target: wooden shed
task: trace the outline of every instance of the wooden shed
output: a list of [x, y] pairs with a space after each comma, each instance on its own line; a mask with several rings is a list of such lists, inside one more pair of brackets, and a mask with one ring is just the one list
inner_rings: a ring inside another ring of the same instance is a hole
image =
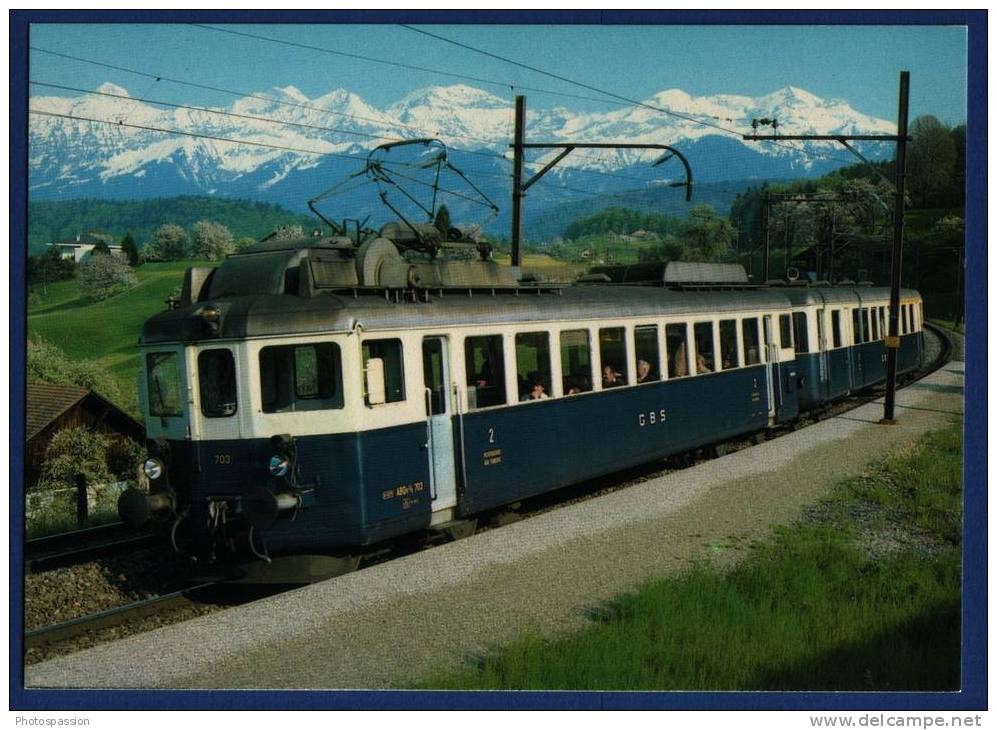
[[26, 392], [26, 419], [25, 484], [28, 489], [35, 484], [40, 476], [49, 443], [56, 431], [77, 426], [85, 426], [113, 437], [126, 437], [140, 442], [144, 442], [145, 434], [143, 425], [113, 404], [91, 390], [73, 385], [63, 385], [35, 382], [28, 382]]

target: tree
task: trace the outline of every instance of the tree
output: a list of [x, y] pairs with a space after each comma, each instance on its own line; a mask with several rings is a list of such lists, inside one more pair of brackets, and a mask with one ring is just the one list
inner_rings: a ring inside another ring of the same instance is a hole
[[91, 252], [91, 256], [96, 254], [101, 255], [110, 256], [111, 252], [108, 244], [105, 240], [101, 239], [94, 246]]
[[912, 141], [908, 150], [907, 169], [912, 199], [916, 200], [920, 207], [936, 207], [932, 202], [938, 196], [945, 193], [952, 183], [955, 176], [957, 152], [955, 142], [947, 126], [933, 116], [925, 115], [917, 118], [913, 121], [910, 131]]
[[121, 242], [122, 253], [124, 254], [129, 265], [133, 267], [138, 266], [140, 262], [139, 252], [131, 232], [127, 232]]
[[89, 260], [80, 265], [78, 280], [79, 291], [85, 298], [95, 301], [101, 301], [132, 287], [138, 282], [135, 274], [125, 261], [115, 255], [92, 255]]
[[213, 261], [220, 260], [235, 250], [235, 242], [232, 233], [223, 225], [210, 221], [202, 220], [195, 224], [193, 234], [193, 252], [196, 258]]
[[728, 219], [719, 216], [710, 205], [700, 204], [693, 207], [687, 218], [679, 224], [674, 238], [683, 245], [683, 259], [689, 261], [719, 262], [728, 260], [736, 232]]
[[107, 399], [113, 401], [119, 398], [120, 394], [116, 383], [108, 373], [106, 369], [93, 360], [70, 360], [59, 347], [41, 338], [35, 337], [27, 341], [26, 373], [28, 382], [44, 382], [56, 384], [70, 384], [94, 390]]
[[47, 293], [47, 283], [62, 280], [70, 279], [75, 276], [77, 267], [75, 261], [71, 258], [63, 258], [58, 248], [49, 246], [41, 256], [28, 256], [26, 271], [28, 282], [34, 284], [41, 283], [43, 292]]
[[188, 257], [190, 245], [189, 237], [183, 228], [174, 224], [163, 224], [154, 231], [150, 239], [143, 248], [142, 252], [143, 258], [147, 261], [173, 261], [182, 260]]

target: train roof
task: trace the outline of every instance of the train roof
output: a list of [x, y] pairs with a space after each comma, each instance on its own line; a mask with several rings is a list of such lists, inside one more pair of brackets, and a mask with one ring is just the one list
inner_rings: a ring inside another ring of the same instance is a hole
[[[890, 297], [890, 289], [885, 287], [857, 286], [842, 287], [788, 287], [784, 289], [786, 295], [790, 302], [795, 306], [819, 305], [824, 304], [863, 304], [869, 302], [881, 302], [888, 301]], [[916, 290], [908, 289], [901, 289], [900, 294], [901, 298], [911, 298], [920, 299], [920, 295]]]
[[[140, 342], [145, 343], [244, 338], [327, 332], [348, 332], [360, 325], [367, 331], [516, 323], [606, 320], [626, 317], [723, 314], [729, 312], [786, 310], [791, 305], [785, 289], [710, 290], [674, 290], [658, 287], [613, 285], [576, 285], [560, 288], [525, 287], [514, 292], [446, 291], [425, 301], [393, 301], [381, 294], [336, 292], [305, 298], [289, 295], [249, 295], [196, 303], [156, 315], [145, 322]], [[208, 329], [199, 314], [208, 304], [220, 309], [218, 326]]]

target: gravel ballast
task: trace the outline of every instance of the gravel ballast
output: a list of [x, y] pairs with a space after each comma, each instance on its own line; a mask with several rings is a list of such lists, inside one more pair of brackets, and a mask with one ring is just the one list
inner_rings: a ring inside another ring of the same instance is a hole
[[883, 405], [872, 403], [767, 443], [457, 542], [384, 563], [350, 575], [27, 667], [27, 687], [295, 688], [372, 688], [410, 685], [428, 672], [454, 667], [527, 631], [551, 636], [579, 629], [602, 602], [651, 578], [677, 571], [700, 559], [735, 561], [745, 543], [766, 536], [771, 525], [792, 521], [841, 479], [861, 472], [864, 466], [898, 444], [914, 441], [923, 433], [962, 417], [963, 365], [956, 361], [898, 393], [897, 426], [878, 425]]

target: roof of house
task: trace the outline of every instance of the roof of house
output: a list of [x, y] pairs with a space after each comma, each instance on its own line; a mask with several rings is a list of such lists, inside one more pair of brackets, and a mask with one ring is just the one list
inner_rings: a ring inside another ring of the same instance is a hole
[[88, 389], [73, 385], [59, 385], [33, 382], [27, 384], [26, 397], [26, 427], [25, 436], [28, 441], [52, 422], [83, 399], [90, 392]]
[[26, 417], [25, 440], [29, 441], [73, 407], [88, 397], [94, 399], [99, 403], [116, 411], [116, 415], [140, 434], [143, 429], [141, 424], [93, 391], [76, 385], [28, 382], [26, 392]]

